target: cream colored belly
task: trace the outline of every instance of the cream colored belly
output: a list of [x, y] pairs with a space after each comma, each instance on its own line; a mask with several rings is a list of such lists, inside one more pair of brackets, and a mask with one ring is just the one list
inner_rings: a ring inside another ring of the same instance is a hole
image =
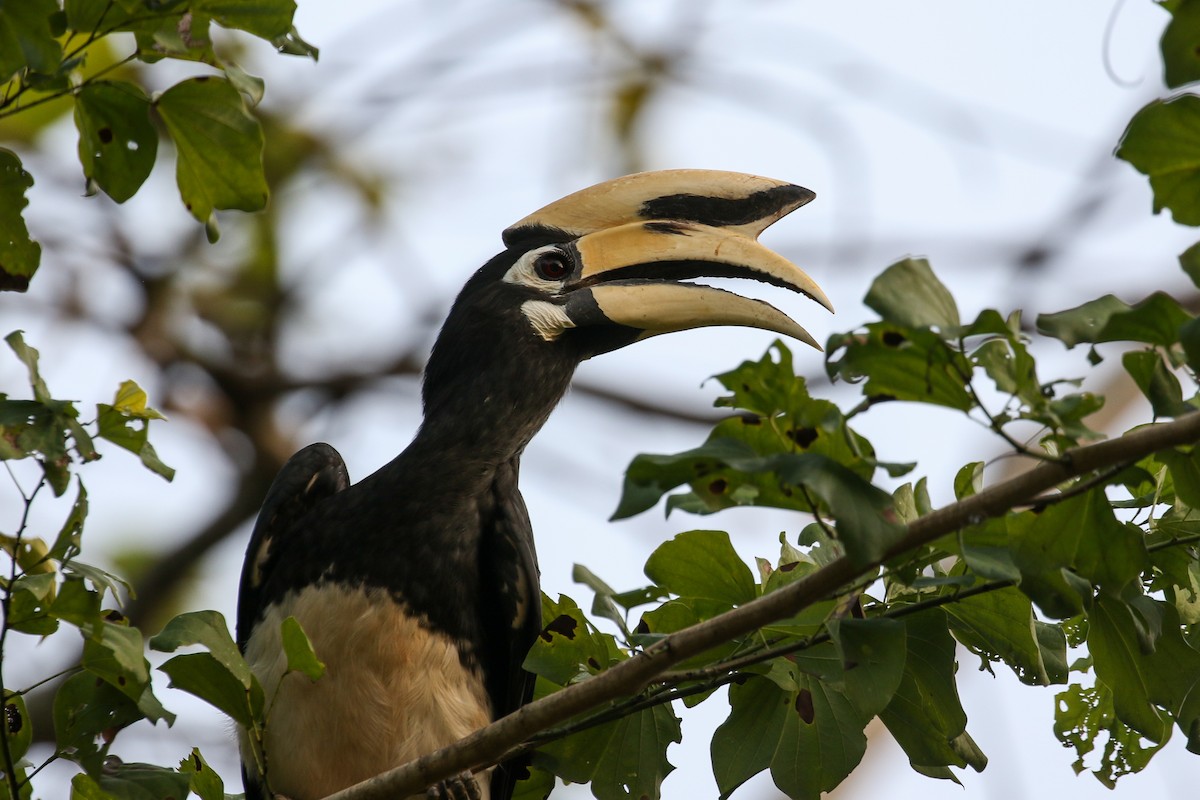
[[[328, 585], [288, 594], [281, 603], [271, 606], [248, 644], [246, 658], [263, 685], [269, 709], [265, 743], [270, 790], [294, 800], [315, 800], [454, 742], [491, 721], [490, 704], [480, 675], [463, 668], [453, 642], [424, 628], [381, 591], [348, 590]], [[326, 663], [327, 673], [315, 683], [299, 673], [285, 675], [286, 663], [280, 638], [280, 623], [289, 616], [295, 616], [311, 640], [318, 657]], [[244, 761], [253, 763], [244, 734], [241, 743]], [[484, 800], [488, 798], [487, 775], [478, 775]]]

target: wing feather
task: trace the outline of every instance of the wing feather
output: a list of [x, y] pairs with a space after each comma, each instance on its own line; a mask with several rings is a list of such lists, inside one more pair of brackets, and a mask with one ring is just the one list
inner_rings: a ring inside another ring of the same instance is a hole
[[244, 650], [255, 622], [262, 613], [262, 589], [269, 577], [274, 561], [273, 554], [281, 547], [286, 547], [292, 530], [319, 502], [349, 486], [349, 476], [344, 462], [339, 453], [328, 444], [316, 443], [304, 448], [291, 457], [277, 475], [268, 491], [251, 536], [244, 561], [239, 588], [236, 634], [239, 647]]

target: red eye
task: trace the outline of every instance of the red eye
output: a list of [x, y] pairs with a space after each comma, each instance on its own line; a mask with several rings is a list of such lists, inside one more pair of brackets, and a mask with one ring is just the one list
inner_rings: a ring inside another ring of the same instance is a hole
[[539, 255], [534, 262], [534, 269], [539, 278], [544, 280], [557, 281], [562, 279], [570, 273], [571, 269], [563, 253], [551, 251]]

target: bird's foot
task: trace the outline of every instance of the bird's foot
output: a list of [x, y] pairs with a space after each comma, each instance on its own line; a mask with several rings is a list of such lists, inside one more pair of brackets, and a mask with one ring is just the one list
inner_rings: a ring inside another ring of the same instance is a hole
[[427, 789], [426, 796], [427, 800], [481, 800], [481, 792], [480, 785], [471, 772], [465, 771], [457, 775], [434, 784]]

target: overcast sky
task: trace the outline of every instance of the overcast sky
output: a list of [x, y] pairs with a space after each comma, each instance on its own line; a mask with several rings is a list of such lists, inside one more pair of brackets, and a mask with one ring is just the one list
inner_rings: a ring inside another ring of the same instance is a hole
[[[1167, 15], [1146, 0], [983, 3], [871, 2], [708, 2], [686, 77], [663, 88], [637, 131], [645, 168], [694, 167], [740, 170], [789, 180], [817, 191], [817, 200], [769, 230], [763, 240], [804, 267], [833, 299], [838, 315], [769, 288], [746, 289], [792, 313], [818, 340], [870, 318], [860, 301], [876, 273], [905, 254], [927, 255], [969, 318], [983, 307], [1026, 308], [1028, 318], [1112, 292], [1131, 302], [1158, 288], [1188, 290], [1174, 257], [1197, 237], [1151, 211], [1148, 182], [1127, 165], [1108, 158], [1133, 110], [1163, 92], [1155, 43]], [[286, 345], [297, 372], [350, 360], [368, 364], [421, 333], [418, 314], [444, 311], [464, 279], [500, 247], [499, 230], [548, 201], [632, 166], [602, 133], [604, 86], [592, 83], [593, 40], [546, 2], [509, 2], [502, 15], [486, 2], [301, 0], [296, 26], [322, 50], [318, 65], [255, 50], [248, 63], [268, 77], [267, 103], [336, 136], [354, 164], [396, 179], [385, 232], [358, 243], [345, 199], [316, 187], [283, 242], [286, 263], [318, 287]], [[706, 432], [682, 423], [643, 420], [577, 393], [566, 400], [525, 456], [522, 487], [534, 521], [545, 590], [588, 602], [588, 593], [570, 581], [571, 564], [581, 562], [621, 590], [644, 584], [640, 566], [659, 541], [693, 527], [725, 527], [745, 557], [777, 557], [779, 530], [797, 533], [803, 522], [780, 513], [745, 510], [697, 520], [654, 510], [632, 521], [609, 525], [625, 465], [638, 452], [672, 452], [699, 444]], [[963, 652], [959, 680], [971, 734], [992, 760], [984, 774], [963, 774], [966, 790], [914, 774], [886, 733], [873, 737], [862, 767], [838, 797], [1139, 798], [1186, 794], [1200, 769], [1177, 736], [1144, 775], [1124, 778], [1115, 793], [1069, 768], [1074, 754], [1059, 747], [1051, 732], [1053, 689], [1030, 690], [1000, 667], [995, 678], [975, 672], [976, 658]], [[156, 547], [199, 526], [230, 489], [223, 457], [199, 429], [175, 421], [153, 431], [161, 456], [180, 471], [168, 486], [116, 452], [86, 474], [93, 504], [89, 539], [98, 552], [132, 540]], [[578, 381], [702, 412], [718, 393], [708, 376], [760, 355], [774, 337], [762, 332], [721, 329], [662, 337], [582, 366]], [[54, 264], [67, 256], [50, 252], [29, 296], [0, 304], [6, 330], [22, 326], [47, 359], [47, 377], [56, 395], [104, 402], [121, 379], [135, 377], [153, 391], [156, 376], [128, 343], [94, 330], [67, 328], [39, 313], [39, 293], [55, 290]], [[976, 426], [945, 413], [896, 406], [868, 415], [860, 426], [885, 460], [921, 459], [916, 475], [929, 475], [935, 502], [950, 500], [950, 479], [959, 465], [1002, 452]], [[365, 397], [340, 419], [294, 417], [304, 440], [328, 440], [342, 452], [357, 480], [402, 450], [419, 421], [415, 383], [398, 381]], [[170, 764], [196, 743], [234, 784], [236, 757], [227, 725], [185, 696], [164, 692], [181, 721], [168, 733], [142, 725], [121, 735], [121, 757]], [[717, 796], [707, 761], [708, 735], [726, 711], [719, 698], [685, 717], [684, 743], [668, 752], [677, 769], [663, 787], [667, 800]], [[612, 5], [627, 37], [640, 44], [677, 41], [681, 3], [628, 1]], [[244, 534], [205, 561], [193, 606], [218, 608], [231, 619]], [[170, 170], [160, 167], [146, 193], [122, 210], [153, 229], [192, 224], [170, 196]], [[88, 214], [102, 199], [43, 194], [37, 188], [29, 211], [35, 234]], [[1083, 375], [1083, 354], [1043, 348], [1047, 368]], [[63, 168], [74, 155], [70, 123], [50, 137]], [[0, 389], [16, 395], [23, 384], [19, 367], [0, 359]], [[1042, 268], [1018, 269], [1015, 262], [1036, 244], [1052, 256]], [[822, 375], [820, 355], [796, 345], [798, 370]], [[759, 775], [738, 797], [772, 797], [770, 779]], [[1096, 214], [1072, 218], [1079, 201], [1100, 196]], [[55, 789], [61, 770], [39, 787], [46, 797], [66, 796]], [[54, 663], [53, 655], [34, 651], [29, 666]]]

